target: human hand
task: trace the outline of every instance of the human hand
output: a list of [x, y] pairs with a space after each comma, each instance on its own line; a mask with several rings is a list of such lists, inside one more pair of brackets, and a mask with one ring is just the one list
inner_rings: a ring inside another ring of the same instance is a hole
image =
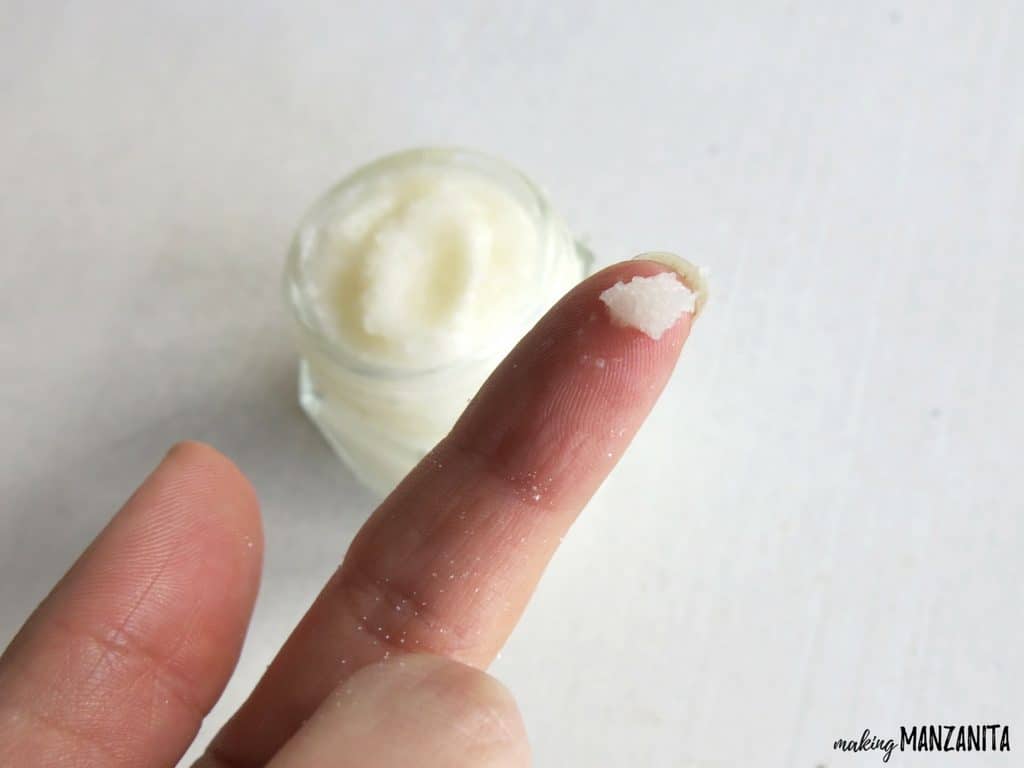
[[[666, 384], [691, 325], [686, 313], [658, 341], [610, 322], [597, 296], [617, 281], [671, 270], [652, 261], [620, 262], [582, 282], [553, 308], [500, 365], [450, 433], [374, 512], [352, 543], [342, 564], [291, 635], [245, 704], [214, 740], [196, 768], [350, 768], [528, 766], [529, 751], [521, 718], [508, 692], [485, 672], [519, 617], [562, 536], [622, 453]], [[174, 766], [225, 686], [237, 659], [258, 587], [263, 545], [258, 505], [248, 481], [227, 459], [209, 447], [190, 442], [173, 448], [27, 621], [0, 660], [0, 766]]]

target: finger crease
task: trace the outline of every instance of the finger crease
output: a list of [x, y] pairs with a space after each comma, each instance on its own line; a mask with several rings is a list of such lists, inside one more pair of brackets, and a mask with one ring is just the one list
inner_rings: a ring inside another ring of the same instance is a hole
[[[133, 662], [142, 669], [136, 669], [136, 679], [148, 674], [152, 676], [155, 685], [159, 685], [199, 722], [204, 718], [206, 709], [191, 693], [192, 683], [177, 669], [171, 665], [168, 655], [156, 653], [122, 627], [105, 632], [85, 627], [77, 627], [58, 620], [54, 624], [58, 629], [74, 639], [84, 640], [97, 648], [100, 654], [91, 667], [87, 680], [95, 680], [96, 687], [103, 685], [97, 674], [104, 666], [118, 659], [126, 660], [131, 668]], [[128, 687], [119, 685], [118, 690]]]
[[345, 608], [356, 623], [357, 630], [366, 633], [375, 643], [397, 652], [429, 651], [442, 654], [463, 650], [471, 645], [460, 628], [440, 619], [440, 612], [415, 591], [385, 576], [375, 575], [365, 566], [354, 562], [346, 564], [344, 578], [338, 585], [345, 596]]

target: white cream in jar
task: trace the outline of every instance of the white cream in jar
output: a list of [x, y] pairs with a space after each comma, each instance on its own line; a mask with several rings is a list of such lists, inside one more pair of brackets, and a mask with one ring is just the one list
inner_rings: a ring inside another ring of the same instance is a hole
[[560, 296], [583, 277], [590, 262], [535, 185], [499, 160], [465, 150], [421, 149], [386, 157], [361, 169], [326, 194], [301, 222], [287, 263], [285, 287], [300, 335], [300, 403], [357, 476], [378, 493], [386, 493], [448, 430], [489, 373], [513, 345]]

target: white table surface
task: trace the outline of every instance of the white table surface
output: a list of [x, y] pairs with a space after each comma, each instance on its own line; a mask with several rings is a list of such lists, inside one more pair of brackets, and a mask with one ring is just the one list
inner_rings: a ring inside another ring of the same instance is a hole
[[1024, 737], [1024, 523], [1024, 342], [1024, 7], [1017, 3], [837, 2], [414, 3], [73, 2], [8, 0], [0, 5], [0, 504], [0, 637], [5, 640], [170, 443], [186, 436], [209, 441], [238, 461], [261, 495], [268, 537], [265, 583], [238, 673], [200, 736], [204, 742], [239, 702], [342, 554], [371, 505], [294, 404], [294, 357], [278, 292], [278, 274], [293, 225], [308, 204], [349, 168], [394, 148], [435, 143], [469, 145], [507, 157], [543, 183], [577, 232], [607, 261], [654, 248], [675, 249], [713, 268], [713, 299], [656, 414], [567, 539], [494, 671], [517, 695], [541, 766], [845, 766], [881, 763], [832, 753], [832, 741], [864, 730], [897, 735], [902, 723], [1011, 723], [1012, 755], [893, 758], [895, 765], [1018, 765]]

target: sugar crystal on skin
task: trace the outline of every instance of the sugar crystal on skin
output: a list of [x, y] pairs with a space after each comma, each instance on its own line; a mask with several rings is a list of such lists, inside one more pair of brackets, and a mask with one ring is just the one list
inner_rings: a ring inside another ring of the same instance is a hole
[[617, 325], [636, 328], [655, 340], [659, 340], [664, 333], [675, 324], [684, 312], [694, 313], [697, 295], [683, 284], [675, 273], [663, 272], [649, 277], [635, 276], [627, 283], [621, 281], [602, 292], [599, 298], [607, 306], [612, 321]]

